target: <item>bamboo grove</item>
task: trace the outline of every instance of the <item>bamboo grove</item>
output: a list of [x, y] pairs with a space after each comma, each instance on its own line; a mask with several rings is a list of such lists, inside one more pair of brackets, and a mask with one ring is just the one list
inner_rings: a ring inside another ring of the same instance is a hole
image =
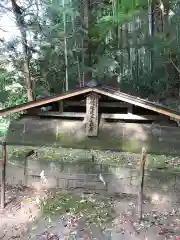
[[[180, 15], [180, 2], [176, 0], [91, 0], [2, 0], [0, 4], [0, 20], [6, 15], [11, 14], [14, 23], [13, 27], [9, 26], [9, 31], [15, 27], [18, 33], [7, 39], [1, 33], [0, 42], [1, 51], [0, 68], [0, 76], [1, 106], [8, 106], [37, 98], [62, 92], [76, 87], [83, 86], [92, 79], [101, 84], [117, 87], [126, 92], [145, 97], [161, 100], [179, 95], [179, 69], [180, 47], [179, 43]], [[4, 24], [0, 24], [0, 31], [3, 33], [7, 31]]]

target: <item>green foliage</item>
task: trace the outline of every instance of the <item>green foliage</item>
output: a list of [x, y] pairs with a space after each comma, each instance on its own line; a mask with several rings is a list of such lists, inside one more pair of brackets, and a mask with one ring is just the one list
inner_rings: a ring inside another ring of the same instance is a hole
[[[82, 74], [90, 73], [89, 77], [95, 79], [103, 84], [119, 86], [124, 91], [136, 94], [145, 97], [161, 94], [160, 98], [165, 98], [173, 95], [177, 95], [179, 91], [179, 61], [180, 57], [179, 44], [179, 14], [170, 15], [169, 10], [169, 22], [166, 26], [165, 31], [159, 32], [155, 31], [150, 35], [150, 16], [148, 2], [144, 0], [109, 0], [94, 4], [88, 8], [88, 15], [89, 25], [87, 30], [83, 17], [86, 17], [85, 0], [83, 6], [81, 2], [74, 0], [65, 1], [57, 0], [36, 0], [20, 1], [25, 10], [25, 20], [28, 36], [28, 46], [30, 54], [30, 71], [33, 84], [33, 90], [36, 97], [46, 96], [50, 94], [56, 94], [65, 90], [67, 82], [70, 89], [79, 86]], [[11, 39], [2, 41], [0, 47], [6, 59], [1, 61], [0, 66], [0, 106], [3, 108], [23, 103], [27, 101], [26, 92], [26, 87], [23, 74], [23, 57], [21, 51], [21, 40], [18, 36]], [[0, 8], [0, 18], [3, 14], [8, 13], [8, 9], [4, 8], [5, 1], [2, 1]], [[171, 11], [177, 13], [178, 7], [175, 1], [169, 2]], [[176, 59], [171, 57], [172, 52], [176, 54]], [[154, 29], [158, 23], [154, 22]], [[175, 63], [175, 67], [171, 64]]]
[[88, 223], [97, 224], [102, 227], [103, 227], [103, 225], [107, 223], [113, 219], [113, 211], [109, 201], [104, 201], [106, 200], [99, 199], [98, 200], [96, 196], [89, 196], [82, 199], [79, 197], [70, 193], [62, 193], [57, 194], [56, 197], [49, 199], [45, 202], [43, 203], [42, 208], [44, 215], [46, 218], [48, 217], [52, 218], [56, 216], [63, 216], [67, 214], [70, 214], [85, 219]]

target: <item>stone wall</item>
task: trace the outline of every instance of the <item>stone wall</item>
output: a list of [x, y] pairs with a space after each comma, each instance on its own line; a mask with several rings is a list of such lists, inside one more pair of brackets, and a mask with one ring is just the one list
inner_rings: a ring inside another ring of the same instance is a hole
[[[7, 183], [14, 185], [15, 184], [25, 184], [28, 186], [38, 189], [47, 188], [74, 189], [80, 189], [84, 191], [106, 191], [110, 194], [119, 194], [123, 193], [137, 196], [139, 185], [139, 171], [134, 169], [120, 167], [113, 165], [90, 164], [81, 162], [80, 164], [53, 162], [53, 161], [48, 162], [42, 161], [28, 160], [27, 173], [27, 178], [24, 177], [24, 170], [22, 165], [8, 163], [7, 170]], [[169, 176], [164, 173], [158, 172], [147, 172], [146, 170], [145, 183], [144, 187], [146, 196], [149, 196], [154, 202], [163, 203], [163, 208], [166, 205], [170, 207], [179, 202], [180, 179], [179, 176], [173, 175]], [[107, 183], [107, 187], [100, 181], [99, 176], [101, 174]], [[39, 177], [41, 172], [44, 171], [44, 179]]]
[[35, 117], [25, 117], [12, 122], [9, 129], [7, 139], [8, 144], [14, 144], [33, 145], [58, 146], [72, 148], [82, 148], [106, 150], [126, 151], [131, 152], [139, 152], [143, 146], [147, 148], [149, 152], [157, 153], [180, 154], [180, 128], [173, 126], [165, 126], [150, 124], [124, 123], [121, 122], [115, 123], [100, 122], [98, 137], [86, 137], [85, 124], [83, 121], [52, 119], [42, 119]]

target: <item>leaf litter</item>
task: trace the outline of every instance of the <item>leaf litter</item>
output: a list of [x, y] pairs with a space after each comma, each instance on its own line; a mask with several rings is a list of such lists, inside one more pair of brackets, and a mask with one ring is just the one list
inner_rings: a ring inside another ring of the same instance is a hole
[[[180, 233], [180, 211], [177, 207], [171, 211], [165, 210], [161, 212], [152, 208], [144, 212], [143, 220], [140, 224], [137, 219], [136, 210], [136, 197], [125, 196], [125, 193], [120, 196], [115, 195], [111, 196], [98, 194], [97, 192], [86, 193], [68, 192], [54, 191], [45, 190], [46, 196], [45, 196], [37, 201], [37, 196], [33, 195], [31, 189], [23, 188], [18, 186], [14, 188], [7, 185], [7, 193], [11, 192], [13, 196], [19, 194], [20, 208], [22, 209], [26, 205], [27, 216], [32, 220], [27, 223], [32, 223], [36, 220], [32, 209], [32, 205], [35, 204], [43, 215], [42, 233], [37, 233], [38, 223], [31, 228], [29, 239], [36, 239], [38, 234], [39, 239], [65, 239], [65, 237], [76, 237], [76, 239], [92, 239], [95, 234], [100, 237], [96, 239], [114, 239], [115, 234], [130, 236], [128, 240], [133, 239], [159, 239], [179, 239]], [[0, 239], [23, 239], [28, 227], [23, 221], [18, 223], [16, 213], [18, 210], [9, 205], [9, 208], [7, 205], [5, 216], [12, 220], [13, 216], [15, 220], [11, 222], [11, 232], [7, 233], [10, 229], [8, 225], [3, 231], [1, 229]], [[121, 205], [123, 201], [127, 202], [128, 208], [125, 212], [115, 212], [115, 205], [119, 202]], [[35, 238], [32, 235], [33, 227], [37, 234]], [[149, 201], [144, 201], [144, 206], [149, 204]]]
[[[53, 197], [48, 191], [47, 195], [48, 199], [45, 200], [43, 204], [40, 204], [41, 200], [36, 197], [33, 198], [31, 194], [29, 196], [19, 196], [19, 204], [17, 208], [13, 208], [8, 212], [10, 218], [15, 218], [16, 216], [15, 212], [24, 207], [22, 205], [28, 205], [37, 204], [44, 213], [44, 217], [49, 225], [50, 226], [58, 222], [55, 219], [59, 217], [63, 227], [71, 229], [72, 232], [77, 234], [77, 223], [81, 222], [81, 225], [85, 225], [80, 232], [84, 232], [87, 227], [86, 225], [95, 225], [95, 227], [101, 229], [105, 235], [112, 235], [113, 230], [111, 229], [116, 229], [116, 231], [124, 234], [127, 232], [133, 232], [133, 235], [140, 239], [146, 239], [141, 236], [145, 236], [149, 239], [173, 239], [178, 239], [180, 235], [180, 213], [178, 208], [176, 208], [171, 211], [166, 211], [162, 212], [154, 210], [149, 206], [149, 210], [144, 212], [144, 219], [140, 224], [137, 220], [137, 217], [135, 213], [135, 209], [136, 203], [129, 202], [128, 196], [124, 197], [130, 209], [129, 212], [123, 212], [109, 213], [114, 207], [114, 196], [109, 202], [108, 198], [104, 200], [97, 199], [93, 195], [89, 196], [82, 196], [80, 197], [71, 193], [56, 193]], [[151, 155], [149, 155], [148, 168], [157, 169], [164, 172], [165, 167], [168, 167], [168, 175], [171, 169], [173, 174], [176, 169], [178, 175], [180, 162], [178, 157], [164, 157], [163, 155], [158, 157]], [[120, 157], [115, 155], [111, 154], [110, 160], [115, 162], [120, 160], [122, 163], [126, 156], [122, 155]], [[13, 196], [16, 196], [17, 191], [9, 188], [5, 192], [11, 192]], [[136, 162], [136, 155], [132, 155], [135, 159], [133, 162], [130, 156], [128, 162], [130, 162], [132, 166]], [[35, 220], [31, 211], [27, 210], [29, 218], [33, 221]], [[19, 192], [24, 191], [22, 186], [16, 186]], [[99, 156], [99, 160], [104, 162], [104, 156]], [[119, 228], [122, 223], [126, 223], [123, 228]], [[148, 205], [150, 202], [144, 202], [144, 205]], [[107, 156], [106, 162], [109, 162], [109, 157]], [[15, 224], [13, 228], [18, 228]], [[88, 235], [92, 235], [89, 230]], [[63, 199], [67, 197], [67, 200]], [[114, 239], [112, 237], [108, 239]]]

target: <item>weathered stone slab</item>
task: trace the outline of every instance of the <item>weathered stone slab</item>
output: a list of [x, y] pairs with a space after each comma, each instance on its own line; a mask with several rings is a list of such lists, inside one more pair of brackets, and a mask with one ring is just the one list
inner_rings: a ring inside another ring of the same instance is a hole
[[180, 154], [180, 130], [178, 127], [154, 125], [148, 124], [126, 123], [119, 122], [115, 123], [107, 123], [101, 120], [99, 127], [99, 132], [97, 137], [88, 137], [86, 133], [85, 121], [49, 119], [45, 119], [27, 118], [27, 117], [12, 122], [9, 129], [7, 139], [8, 144], [38, 145], [48, 145], [72, 148], [86, 148], [91, 149], [110, 150], [134, 152], [141, 152], [142, 147], [146, 147], [149, 153], [157, 153]]

